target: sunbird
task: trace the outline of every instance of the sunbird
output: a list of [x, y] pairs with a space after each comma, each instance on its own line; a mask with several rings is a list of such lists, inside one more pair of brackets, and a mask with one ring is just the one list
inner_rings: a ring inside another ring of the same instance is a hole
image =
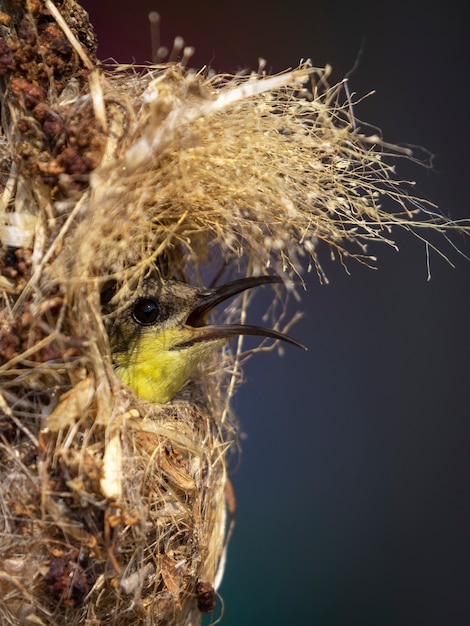
[[111, 320], [108, 330], [111, 350], [116, 373], [123, 383], [127, 384], [137, 396], [148, 401], [161, 404], [168, 402], [174, 397], [194, 371], [198, 364], [228, 341], [232, 337], [240, 335], [250, 335], [266, 337], [287, 342], [304, 349], [303, 345], [286, 335], [275, 330], [253, 325], [229, 324], [210, 324], [208, 320], [210, 312], [216, 305], [245, 290], [270, 283], [282, 283], [282, 278], [275, 276], [258, 276], [239, 279], [215, 288], [201, 288], [173, 280], [164, 281], [159, 278], [147, 278], [138, 292], [133, 294], [132, 301]]

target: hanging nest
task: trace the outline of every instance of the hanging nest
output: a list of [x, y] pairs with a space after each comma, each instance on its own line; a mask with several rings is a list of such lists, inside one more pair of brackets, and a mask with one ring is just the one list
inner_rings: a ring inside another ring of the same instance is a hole
[[[199, 282], [224, 270], [243, 276], [272, 271], [284, 277], [288, 289], [312, 266], [325, 281], [317, 252], [327, 246], [344, 264], [350, 257], [373, 265], [365, 245], [378, 239], [393, 245], [392, 227], [401, 226], [419, 235], [423, 226], [445, 232], [458, 227], [412, 196], [395, 177], [388, 153], [404, 156], [358, 126], [342, 85], [327, 86], [328, 71], [305, 63], [295, 70], [269, 77], [260, 73], [238, 77], [191, 71], [179, 62], [141, 68], [121, 66], [103, 70], [95, 58], [96, 41], [86, 13], [74, 1], [11, 0], [0, 2], [0, 73], [2, 96], [0, 247], [0, 620], [2, 624], [200, 624], [201, 612], [212, 611], [222, 572], [227, 538], [227, 500], [232, 507], [226, 466], [238, 439], [229, 401], [238, 378], [240, 355], [220, 354], [205, 363], [169, 404], [157, 405], [139, 400], [115, 378], [100, 298], [110, 280], [118, 284], [123, 304], [146, 275], [157, 267], [166, 277]], [[244, 316], [247, 297], [231, 310]]]

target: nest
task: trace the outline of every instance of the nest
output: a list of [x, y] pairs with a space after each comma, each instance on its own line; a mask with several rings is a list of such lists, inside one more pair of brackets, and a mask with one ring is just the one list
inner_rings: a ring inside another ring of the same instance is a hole
[[[227, 506], [233, 511], [226, 465], [238, 439], [229, 401], [240, 375], [241, 352], [219, 354], [203, 366], [169, 404], [157, 405], [139, 400], [116, 379], [100, 302], [101, 293], [110, 279], [119, 283], [122, 302], [155, 266], [177, 280], [196, 281], [228, 271], [242, 276], [274, 270], [291, 287], [311, 267], [326, 281], [317, 252], [328, 245], [334, 258], [374, 263], [365, 246], [372, 239], [393, 244], [391, 227], [400, 226], [419, 234], [423, 226], [440, 231], [469, 228], [443, 219], [396, 181], [389, 153], [404, 156], [358, 126], [342, 85], [328, 86], [329, 69], [315, 69], [308, 63], [280, 75], [227, 76], [189, 70], [180, 62], [139, 68], [124, 66], [102, 69], [95, 57], [96, 41], [86, 13], [73, 1], [10, 0], [0, 3], [2, 104], [0, 230], [0, 489], [0, 621], [4, 624], [199, 624], [202, 612], [212, 611], [224, 564], [228, 533]], [[234, 310], [243, 317], [247, 302], [245, 297]], [[382, 208], [387, 197], [393, 209]]]

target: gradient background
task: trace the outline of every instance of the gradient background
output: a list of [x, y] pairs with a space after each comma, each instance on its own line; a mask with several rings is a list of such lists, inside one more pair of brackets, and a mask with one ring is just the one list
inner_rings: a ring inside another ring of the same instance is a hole
[[[221, 592], [225, 601], [224, 625], [407, 626], [470, 625], [469, 380], [470, 331], [468, 321], [470, 264], [441, 241], [457, 267], [453, 269], [435, 254], [431, 257], [432, 281], [426, 282], [425, 246], [410, 236], [398, 233], [399, 255], [383, 245], [370, 250], [379, 256], [378, 272], [350, 263], [351, 277], [324, 257], [330, 285], [321, 287], [312, 274], [302, 306], [307, 315], [292, 333], [311, 348], [306, 355], [287, 346], [284, 358], [264, 354], [251, 361], [246, 371], [247, 382], [237, 396], [236, 407], [245, 433], [242, 462], [232, 477], [238, 500], [237, 525]], [[150, 58], [147, 12], [157, 8], [163, 17], [163, 43], [170, 45], [176, 34], [198, 49], [191, 66], [209, 64], [220, 72], [256, 67], [262, 55], [273, 72], [297, 65], [301, 58], [311, 57], [315, 65], [333, 64], [335, 81], [351, 69], [363, 44], [359, 67], [350, 80], [351, 89], [361, 94], [375, 88], [378, 93], [356, 108], [356, 116], [380, 127], [387, 141], [423, 145], [437, 156], [432, 171], [399, 161], [399, 176], [417, 180], [419, 194], [431, 199], [456, 219], [470, 216], [467, 197], [469, 185], [469, 38], [460, 3], [401, 2], [395, 3], [291, 0], [280, 4], [262, 0], [175, 2], [92, 0], [82, 2], [90, 13], [100, 40], [99, 57], [144, 62]], [[469, 256], [470, 244], [455, 236], [454, 240]]]

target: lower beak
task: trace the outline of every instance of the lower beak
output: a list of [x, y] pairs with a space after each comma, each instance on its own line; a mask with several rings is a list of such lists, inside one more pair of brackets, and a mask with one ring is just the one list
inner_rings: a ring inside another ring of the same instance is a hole
[[217, 305], [231, 297], [249, 289], [267, 284], [282, 283], [282, 279], [277, 276], [258, 276], [256, 277], [248, 277], [233, 281], [214, 289], [200, 291], [197, 296], [193, 308], [186, 321], [186, 325], [195, 329], [194, 338], [182, 345], [190, 345], [203, 341], [210, 341], [227, 339], [235, 336], [246, 335], [265, 337], [286, 342], [306, 350], [307, 348], [291, 337], [275, 330], [253, 325], [230, 324], [220, 325], [206, 325], [207, 318], [211, 310]]

